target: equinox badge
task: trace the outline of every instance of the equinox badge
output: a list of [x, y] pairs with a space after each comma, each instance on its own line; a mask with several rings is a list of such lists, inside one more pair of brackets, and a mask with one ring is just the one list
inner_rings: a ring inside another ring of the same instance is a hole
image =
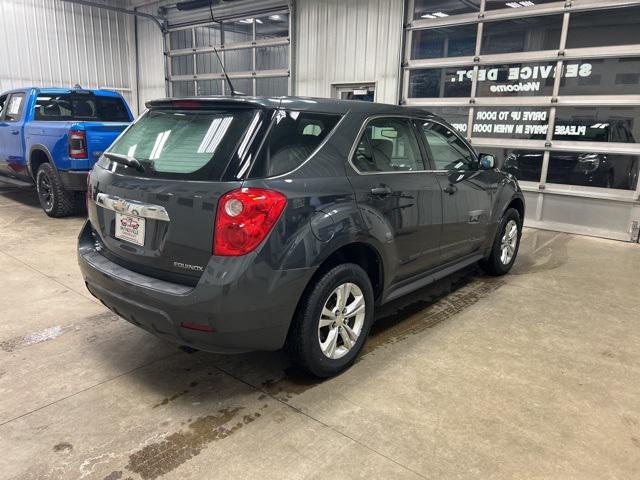
[[203, 272], [204, 270], [202, 266], [187, 264], [180, 262], [178, 262], [174, 261], [173, 264], [175, 267], [189, 270]]

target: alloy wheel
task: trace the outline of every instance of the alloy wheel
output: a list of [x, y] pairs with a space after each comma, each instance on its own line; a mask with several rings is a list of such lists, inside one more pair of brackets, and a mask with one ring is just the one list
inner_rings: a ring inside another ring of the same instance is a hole
[[46, 209], [51, 209], [53, 202], [53, 193], [51, 183], [47, 174], [41, 173], [38, 178], [38, 192], [41, 198], [45, 205]]
[[344, 283], [334, 289], [325, 302], [318, 324], [318, 340], [323, 354], [330, 359], [339, 359], [348, 353], [355, 345], [362, 331], [365, 318], [365, 300], [362, 290], [354, 283]]
[[516, 220], [509, 220], [505, 227], [503, 236], [501, 240], [501, 251], [500, 260], [504, 265], [508, 265], [514, 257], [518, 239], [518, 226]]

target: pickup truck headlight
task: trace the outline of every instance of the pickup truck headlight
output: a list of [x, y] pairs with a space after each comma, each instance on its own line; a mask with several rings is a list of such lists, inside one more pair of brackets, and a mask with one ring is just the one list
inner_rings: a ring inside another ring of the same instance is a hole
[[600, 155], [595, 153], [589, 153], [587, 154], [583, 154], [578, 157], [578, 166], [581, 171], [585, 173], [592, 173], [597, 170], [600, 165]]

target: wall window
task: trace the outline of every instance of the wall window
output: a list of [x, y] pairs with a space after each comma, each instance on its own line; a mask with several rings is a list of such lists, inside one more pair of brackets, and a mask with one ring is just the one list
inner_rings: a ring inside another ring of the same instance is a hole
[[[229, 94], [229, 86], [219, 78], [222, 72], [221, 61], [228, 73], [234, 74], [232, 80], [235, 90], [250, 95], [287, 95], [289, 91], [289, 11], [275, 10], [269, 13], [262, 13], [258, 16], [246, 16], [207, 25], [199, 25], [172, 31], [168, 33], [172, 92], [173, 97], [201, 95]], [[189, 53], [178, 56], [176, 50], [188, 49]], [[259, 80], [261, 73], [270, 80]], [[220, 60], [214, 51], [211, 47], [217, 47]], [[189, 81], [179, 77], [186, 77]]]
[[465, 107], [456, 107], [446, 106], [444, 107], [429, 107], [428, 110], [432, 113], [441, 117], [452, 125], [452, 126], [456, 131], [466, 137], [467, 131], [469, 108]]
[[455, 67], [451, 68], [447, 68], [414, 70], [410, 72], [409, 79], [409, 96], [418, 98], [457, 97], [468, 97], [471, 93], [471, 78], [466, 75], [467, 70], [464, 70], [462, 75], [459, 75], [460, 69]]
[[462, 25], [451, 27], [436, 28], [414, 31], [412, 39], [412, 46], [411, 57], [415, 59], [422, 59], [465, 56], [473, 56], [475, 53], [477, 30], [477, 25]]
[[558, 107], [556, 111], [556, 125], [553, 138], [554, 140], [610, 142], [615, 143], [636, 143], [640, 136], [640, 107], [624, 106], [590, 106], [586, 107]]
[[560, 86], [560, 95], [567, 95], [638, 94], [640, 90], [640, 56], [630, 58], [614, 58], [579, 60], [566, 61], [564, 68], [564, 74]]
[[551, 50], [559, 48], [562, 25], [562, 15], [552, 15], [548, 16], [540, 16], [526, 17], [502, 21], [485, 22], [483, 29], [481, 55], [522, 52], [541, 50]]
[[414, 0], [414, 19], [432, 19], [439, 18], [466, 13], [470, 13], [479, 12], [480, 8], [480, 0], [468, 0], [464, 1], [456, 0]]
[[[477, 96], [527, 96], [552, 95], [556, 62], [545, 62], [543, 63], [524, 63], [482, 66], [478, 70]], [[456, 72], [456, 80], [460, 81], [465, 77], [469, 78], [472, 73], [472, 69], [463, 69]]]
[[604, 188], [612, 188], [626, 190], [635, 190], [638, 179], [638, 170], [640, 163], [640, 157], [632, 155], [626, 155], [584, 152], [552, 152], [550, 154], [547, 178], [547, 183], [553, 183]]
[[521, 139], [545, 140], [548, 128], [549, 108], [517, 107], [511, 107], [479, 107], [474, 110], [472, 136], [477, 137], [491, 137]]
[[[559, 0], [486, 0], [485, 10], [508, 9], [519, 9], [552, 2], [556, 2]], [[523, 15], [525, 14], [523, 11]]]
[[566, 44], [566, 48], [579, 48], [636, 44], [640, 43], [638, 36], [638, 26], [640, 22], [640, 7], [634, 7], [620, 8], [609, 10], [605, 13], [600, 10], [581, 12], [571, 12]]
[[491, 154], [495, 156], [497, 160], [497, 164], [505, 171], [514, 175], [517, 179], [522, 181], [539, 182], [541, 174], [544, 154], [543, 150], [533, 150], [506, 148], [492, 148], [482, 147], [482, 152]]

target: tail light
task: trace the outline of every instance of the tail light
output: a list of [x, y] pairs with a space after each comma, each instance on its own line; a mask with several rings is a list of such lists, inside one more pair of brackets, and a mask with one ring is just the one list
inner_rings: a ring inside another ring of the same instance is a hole
[[287, 198], [279, 192], [264, 189], [250, 188], [243, 188], [228, 192], [222, 196], [218, 204], [214, 237], [213, 254], [223, 256], [238, 256], [246, 254], [254, 250], [266, 237], [273, 227], [280, 216], [286, 204]]
[[88, 157], [87, 147], [86, 140], [86, 135], [85, 131], [79, 131], [71, 130], [68, 135], [69, 155], [70, 158], [79, 159], [87, 159]]

